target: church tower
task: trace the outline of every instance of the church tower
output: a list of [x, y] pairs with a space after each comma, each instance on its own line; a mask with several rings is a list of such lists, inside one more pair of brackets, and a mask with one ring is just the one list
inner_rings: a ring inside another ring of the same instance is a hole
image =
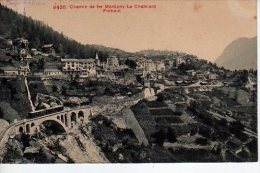
[[98, 53], [96, 52], [95, 62], [97, 66], [100, 66], [100, 60], [98, 56]]

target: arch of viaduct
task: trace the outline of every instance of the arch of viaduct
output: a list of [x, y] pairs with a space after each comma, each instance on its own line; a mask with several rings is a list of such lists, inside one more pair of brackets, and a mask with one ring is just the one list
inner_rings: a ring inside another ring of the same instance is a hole
[[72, 128], [75, 124], [80, 122], [87, 123], [89, 119], [89, 117], [93, 115], [92, 112], [91, 108], [84, 108], [86, 109], [67, 110], [47, 115], [35, 118], [22, 120], [16, 123], [15, 124], [13, 128], [15, 128], [15, 133], [18, 134], [22, 133], [29, 134], [34, 134], [38, 132], [40, 132], [40, 126], [45, 122], [50, 121], [54, 122], [62, 127], [65, 132]]

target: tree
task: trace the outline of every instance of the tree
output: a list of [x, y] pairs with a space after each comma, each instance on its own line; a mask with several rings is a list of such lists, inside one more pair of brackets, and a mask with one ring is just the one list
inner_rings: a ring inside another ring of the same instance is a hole
[[236, 133], [240, 131], [244, 130], [244, 126], [241, 122], [235, 121], [230, 124], [230, 128], [231, 132]]
[[198, 130], [198, 129], [199, 128], [195, 127], [193, 128], [192, 128], [190, 132], [190, 136], [193, 136], [197, 134]]
[[182, 73], [186, 73], [186, 71], [191, 70], [196, 70], [196, 68], [194, 64], [190, 64], [186, 63], [188, 64], [183, 63], [179, 65], [178, 70]]
[[6, 78], [2, 78], [1, 83], [2, 85], [6, 85], [7, 83], [7, 79]]
[[209, 140], [205, 138], [200, 137], [202, 138], [197, 138], [195, 142], [195, 143], [199, 145], [203, 145], [204, 146], [209, 144]]
[[66, 95], [67, 89], [67, 87], [63, 86], [62, 87], [61, 91], [62, 95]]
[[258, 149], [257, 145], [257, 141], [258, 140], [254, 139], [252, 140], [246, 144], [246, 145], [251, 152], [253, 153], [257, 153], [257, 147]]
[[158, 102], [163, 102], [165, 99], [164, 95], [162, 94], [158, 94], [157, 99]]
[[211, 137], [211, 131], [212, 133], [211, 129], [206, 126], [200, 126], [199, 128], [199, 132], [198, 133], [204, 137], [209, 138]]
[[58, 91], [58, 87], [56, 85], [52, 86], [52, 88], [53, 92], [57, 92]]
[[4, 113], [1, 107], [0, 110], [0, 118], [3, 118], [4, 117]]
[[101, 62], [106, 62], [109, 55], [108, 54], [101, 51], [97, 53], [99, 54], [98, 55]]
[[43, 69], [44, 69], [45, 62], [44, 58], [41, 58], [38, 63], [38, 70]]
[[166, 133], [164, 129], [160, 129], [160, 131], [158, 131], [151, 135], [151, 137], [155, 138], [155, 143], [161, 146], [161, 144], [162, 146], [166, 138]]
[[175, 131], [174, 130], [174, 129], [170, 128], [172, 127], [169, 127], [167, 133], [167, 138], [169, 142], [176, 142], [177, 140], [177, 136]]
[[[0, 35], [6, 35], [6, 33], [11, 33], [10, 36], [11, 39], [15, 39], [21, 37], [27, 38], [30, 42], [30, 47], [36, 48], [40, 48], [44, 44], [54, 44], [55, 49], [59, 53], [65, 53], [79, 58], [93, 58], [97, 50], [93, 46], [89, 45], [84, 45], [73, 40], [54, 30], [45, 24], [41, 22], [33, 20], [32, 18], [23, 16], [3, 6], [0, 6]], [[102, 56], [102, 59], [106, 57]]]
[[237, 138], [241, 139], [245, 139], [246, 137], [243, 133], [244, 128], [245, 128], [243, 124], [241, 122], [235, 121], [231, 123], [230, 124], [230, 129], [231, 133], [233, 133]]
[[131, 69], [136, 69], [137, 65], [137, 63], [133, 60], [129, 60], [128, 58], [125, 62], [125, 65], [129, 66]]
[[13, 64], [13, 59], [9, 59], [8, 62], [11, 64]]

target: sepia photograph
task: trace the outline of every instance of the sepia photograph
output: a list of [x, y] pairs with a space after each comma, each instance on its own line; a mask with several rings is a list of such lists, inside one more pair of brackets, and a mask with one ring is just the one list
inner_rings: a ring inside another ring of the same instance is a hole
[[121, 163], [125, 164], [148, 163], [258, 163], [257, 70], [257, 0], [101, 0], [0, 0], [0, 166], [7, 164], [46, 164], [53, 165], [110, 163]]

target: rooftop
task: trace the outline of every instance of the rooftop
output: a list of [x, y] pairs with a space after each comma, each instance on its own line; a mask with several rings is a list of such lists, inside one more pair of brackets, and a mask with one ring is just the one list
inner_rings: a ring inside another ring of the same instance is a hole
[[94, 62], [94, 59], [61, 59], [61, 62]]
[[47, 45], [43, 45], [42, 48], [49, 48], [53, 46], [53, 44], [45, 44]]
[[18, 69], [12, 66], [7, 66], [5, 67], [0, 67], [1, 70], [8, 71], [16, 71]]
[[60, 72], [60, 70], [55, 68], [48, 68], [44, 69], [44, 72]]

